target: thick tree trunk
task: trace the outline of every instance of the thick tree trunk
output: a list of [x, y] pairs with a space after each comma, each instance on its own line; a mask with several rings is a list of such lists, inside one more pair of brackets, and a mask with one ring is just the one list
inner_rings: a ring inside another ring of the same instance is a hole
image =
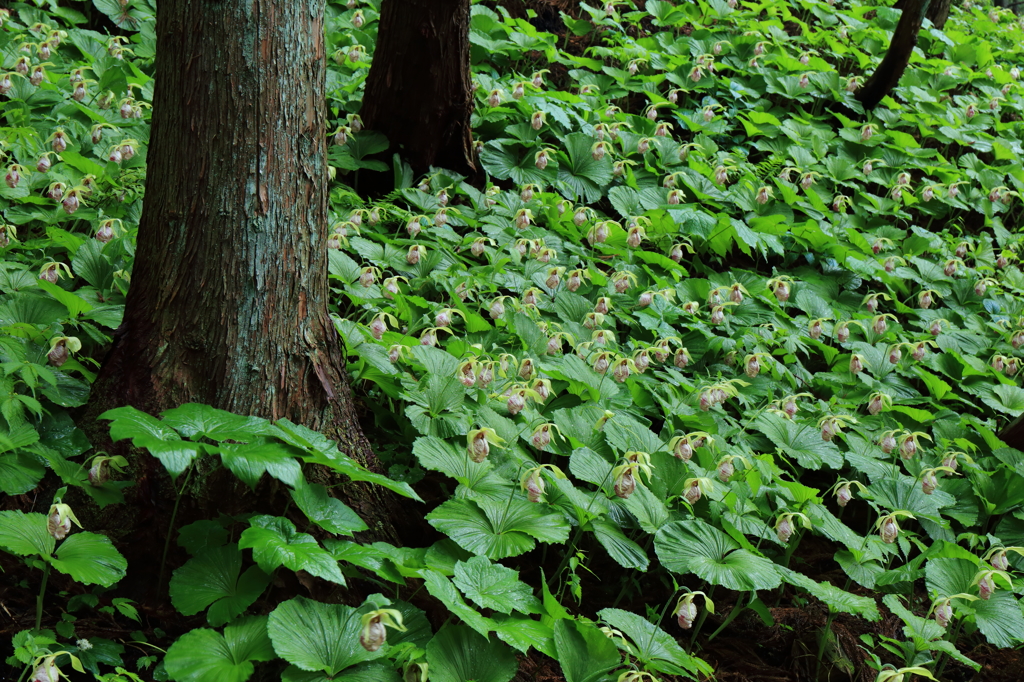
[[471, 86], [469, 30], [470, 0], [383, 0], [377, 44], [367, 81], [361, 114], [365, 125], [386, 135], [392, 146], [420, 174], [435, 165], [468, 175], [476, 169], [470, 124], [473, 102]]
[[909, 62], [917, 42], [918, 35], [930, 3], [929, 0], [906, 0], [889, 48], [883, 60], [872, 75], [857, 94], [857, 98], [867, 110], [873, 109], [898, 83]]
[[[93, 393], [98, 408], [129, 404], [152, 414], [187, 402], [200, 402], [233, 412], [272, 419], [287, 418], [340, 439], [344, 451], [365, 463], [373, 463], [373, 455], [356, 419], [344, 372], [338, 336], [328, 313], [327, 208], [324, 1], [228, 0], [213, 3], [190, 0], [160, 0], [157, 22], [157, 74], [145, 203], [124, 319]], [[161, 517], [168, 505], [156, 471], [136, 470], [134, 505], [152, 506], [136, 513]], [[223, 496], [208, 506], [227, 503]]]

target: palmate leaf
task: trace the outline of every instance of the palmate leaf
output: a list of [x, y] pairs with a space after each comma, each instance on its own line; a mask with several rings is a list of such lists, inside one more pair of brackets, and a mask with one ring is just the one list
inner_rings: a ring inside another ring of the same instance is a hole
[[520, 555], [535, 547], [535, 539], [544, 542], [564, 542], [568, 539], [569, 525], [560, 514], [550, 512], [543, 505], [531, 503], [521, 499], [513, 499], [508, 502], [490, 499], [481, 499], [475, 502], [463, 499], [450, 499], [425, 517], [434, 527], [443, 532], [463, 548], [475, 554], [497, 559]]
[[454, 581], [465, 596], [482, 608], [487, 608], [506, 614], [516, 611], [523, 613], [540, 613], [540, 603], [529, 586], [518, 579], [519, 572], [492, 562], [481, 556], [476, 556], [466, 561], [456, 563], [454, 571]]
[[973, 609], [978, 627], [992, 645], [1001, 648], [1010, 648], [1024, 642], [1024, 615], [1022, 615], [1020, 603], [1015, 595], [1007, 591], [1000, 590], [995, 593], [987, 600], [972, 601], [969, 608]]
[[280, 565], [295, 571], [304, 570], [311, 574], [341, 585], [346, 584], [335, 559], [310, 535], [296, 532], [295, 526], [287, 519], [281, 517], [257, 516], [249, 520], [251, 526], [241, 533], [238, 545], [242, 549], [252, 549], [254, 559], [263, 571], [269, 574]]
[[529, 149], [512, 140], [492, 140], [486, 144], [480, 153], [480, 160], [486, 171], [493, 176], [500, 179], [510, 179], [518, 185], [535, 184], [546, 186], [553, 184], [555, 179], [554, 163], [542, 171], [535, 166], [534, 154], [539, 149]]
[[1005, 384], [1000, 384], [979, 396], [984, 403], [989, 406], [998, 411], [1016, 416], [1024, 411], [1024, 389], [1017, 386], [1013, 386]]
[[0, 454], [0, 491], [8, 495], [20, 495], [30, 491], [36, 487], [45, 474], [46, 469], [39, 461], [26, 453]]
[[25, 513], [15, 510], [0, 511], [0, 548], [20, 556], [28, 556], [33, 555], [48, 556], [52, 554], [55, 544], [55, 540], [47, 531], [47, 522], [46, 515], [39, 513]]
[[213, 626], [223, 625], [242, 613], [256, 600], [269, 583], [269, 577], [257, 567], [253, 566], [240, 575], [242, 559], [242, 554], [236, 543], [203, 550], [174, 572], [170, 581], [169, 590], [172, 603], [182, 615], [194, 615], [209, 606], [208, 621]]
[[228, 441], [252, 442], [262, 436], [277, 436], [278, 432], [267, 420], [257, 417], [238, 415], [203, 404], [188, 403], [161, 413], [162, 420], [165, 426], [172, 428], [184, 437], [189, 438], [205, 437], [218, 441]]
[[108, 587], [119, 581], [125, 574], [128, 562], [117, 550], [106, 536], [88, 532], [77, 532], [68, 537], [57, 547], [55, 559], [50, 560], [55, 569], [72, 577], [75, 581], [87, 584], [95, 584]]
[[488, 640], [468, 627], [456, 625], [447, 626], [437, 633], [427, 646], [426, 653], [431, 682], [508, 682], [515, 675], [518, 665], [512, 650], [502, 642], [495, 640]]
[[297, 486], [301, 478], [301, 467], [296, 458], [301, 454], [283, 443], [266, 442], [264, 443], [224, 443], [208, 450], [220, 454], [223, 465], [254, 490], [263, 473], [267, 473], [289, 486]]
[[168, 649], [164, 663], [170, 678], [179, 682], [244, 682], [253, 674], [255, 661], [269, 661], [275, 659], [275, 652], [267, 633], [267, 616], [251, 616], [227, 626], [222, 634], [210, 629], [198, 629], [190, 631], [181, 637]]
[[558, 182], [559, 189], [566, 197], [574, 201], [585, 200], [589, 203], [597, 202], [603, 197], [604, 190], [613, 178], [611, 160], [607, 155], [600, 160], [594, 160], [590, 150], [596, 140], [582, 133], [572, 133], [563, 138], [565, 153], [559, 153]]
[[669, 570], [683, 575], [692, 573], [712, 584], [740, 591], [771, 589], [779, 585], [782, 579], [771, 561], [740, 548], [739, 544], [723, 532], [701, 520], [694, 520], [673, 522], [663, 527], [655, 537], [656, 552], [663, 565]]
[[375, 652], [369, 652], [360, 645], [361, 615], [357, 609], [337, 604], [326, 604], [300, 597], [281, 603], [270, 615], [267, 630], [277, 655], [302, 670], [323, 672], [332, 677], [348, 667], [383, 656], [388, 650], [387, 644]]
[[837, 470], [842, 467], [843, 457], [837, 446], [831, 442], [823, 441], [819, 430], [809, 424], [787, 419], [766, 411], [754, 421], [753, 426], [764, 434], [788, 457], [795, 458], [800, 466], [809, 469], [820, 469], [823, 465]]

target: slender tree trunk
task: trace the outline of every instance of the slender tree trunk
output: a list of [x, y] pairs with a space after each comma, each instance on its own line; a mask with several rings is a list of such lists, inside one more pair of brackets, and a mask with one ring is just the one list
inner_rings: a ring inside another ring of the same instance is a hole
[[366, 126], [386, 134], [394, 150], [408, 161], [416, 172], [421, 173], [435, 165], [468, 175], [476, 169], [470, 124], [470, 117], [474, 106], [471, 87], [469, 29], [470, 0], [383, 0], [377, 44], [367, 81], [361, 114]]
[[857, 94], [857, 98], [867, 110], [873, 109], [898, 83], [909, 62], [917, 42], [918, 34], [929, 7], [929, 0], [906, 0], [888, 51], [879, 66]]
[[[341, 440], [344, 451], [367, 464], [375, 461], [356, 419], [344, 372], [338, 336], [328, 312], [327, 209], [324, 1], [282, 2], [275, 0], [224, 0], [214, 3], [185, 0], [160, 0], [157, 21], [157, 73], [145, 202], [125, 316], [94, 391], [98, 408], [129, 404], [151, 413], [193, 401], [242, 414], [291, 419]], [[136, 472], [136, 500], [156, 505], [149, 512], [159, 518], [168, 506], [156, 472]]]

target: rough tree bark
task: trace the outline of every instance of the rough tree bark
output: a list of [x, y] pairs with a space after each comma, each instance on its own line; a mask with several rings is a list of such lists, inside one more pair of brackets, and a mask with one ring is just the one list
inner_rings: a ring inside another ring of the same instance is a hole
[[[345, 377], [338, 336], [328, 313], [326, 135], [324, 1], [228, 0], [213, 3], [188, 0], [160, 0], [157, 19], [157, 70], [145, 204], [137, 239], [137, 251], [124, 318], [94, 390], [98, 409], [128, 404], [153, 413], [188, 402], [200, 402], [242, 414], [291, 419], [341, 440], [344, 451], [365, 463], [375, 460], [357, 421]], [[145, 498], [147, 473], [137, 477], [136, 501]]]
[[888, 50], [882, 61], [871, 76], [857, 94], [857, 98], [867, 110], [873, 109], [898, 83], [909, 62], [917, 42], [918, 35], [931, 0], [907, 0], [904, 4], [901, 15]]
[[431, 166], [439, 166], [464, 174], [471, 174], [477, 168], [470, 125], [473, 102], [471, 86], [469, 28], [470, 0], [383, 0], [377, 43], [371, 68], [367, 79], [361, 114], [365, 125], [386, 135], [395, 151], [408, 161], [417, 173], [425, 172]]
[[942, 30], [945, 24], [948, 19], [951, 7], [951, 0], [932, 0], [927, 10], [927, 17], [932, 23], [937, 30]]

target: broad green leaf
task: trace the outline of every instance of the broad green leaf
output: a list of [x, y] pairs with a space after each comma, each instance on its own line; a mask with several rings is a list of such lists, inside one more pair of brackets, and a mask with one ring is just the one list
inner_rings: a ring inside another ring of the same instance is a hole
[[304, 671], [321, 671], [332, 677], [348, 667], [383, 656], [389, 650], [387, 645], [375, 652], [369, 652], [360, 645], [361, 615], [357, 609], [337, 604], [325, 604], [300, 597], [282, 603], [270, 613], [267, 630], [277, 655]]
[[1009, 592], [1000, 590], [995, 593], [987, 600], [972, 601], [970, 606], [973, 610], [978, 627], [992, 645], [1001, 648], [1010, 648], [1024, 642], [1024, 616], [1021, 611], [1021, 606], [1016, 596]]
[[292, 491], [291, 495], [296, 504], [310, 520], [331, 533], [349, 536], [356, 532], [367, 530], [368, 527], [356, 513], [347, 505], [330, 495], [325, 487], [319, 484], [308, 484], [300, 478], [298, 483]]
[[843, 457], [837, 446], [833, 443], [822, 440], [819, 429], [811, 424], [788, 419], [767, 412], [762, 414], [754, 421], [753, 426], [769, 438], [772, 442], [785, 456], [794, 458], [800, 466], [810, 469], [818, 469], [825, 466], [835, 469], [842, 468]]
[[431, 682], [509, 682], [516, 673], [518, 664], [512, 651], [503, 642], [487, 639], [466, 626], [450, 625], [440, 630], [425, 648]]
[[695, 676], [699, 674], [711, 675], [713, 670], [709, 664], [702, 659], [687, 654], [673, 637], [655, 624], [635, 613], [614, 608], [607, 608], [597, 612], [601, 619], [613, 628], [622, 632], [633, 643], [632, 653], [644, 662], [663, 661], [670, 663]]
[[72, 577], [75, 581], [88, 584], [95, 584], [108, 587], [119, 581], [126, 574], [127, 562], [114, 546], [108, 537], [90, 532], [77, 532], [67, 537], [56, 549], [55, 558], [51, 560], [52, 565], [59, 571]]
[[295, 526], [286, 518], [266, 516], [256, 516], [249, 520], [251, 526], [241, 533], [238, 545], [240, 549], [253, 549], [253, 559], [265, 573], [270, 573], [280, 565], [295, 571], [303, 570], [311, 574], [341, 585], [346, 583], [335, 559], [323, 549], [311, 535], [296, 532]]
[[437, 571], [427, 569], [422, 572], [424, 584], [430, 594], [443, 603], [446, 608], [474, 630], [484, 636], [494, 629], [494, 623], [466, 604], [461, 595], [449, 579]]
[[674, 522], [663, 527], [655, 537], [656, 552], [663, 566], [669, 570], [682, 575], [693, 573], [712, 584], [740, 591], [771, 589], [780, 585], [781, 578], [773, 563], [744, 549], [730, 537], [716, 528], [698, 519]]
[[164, 662], [169, 677], [177, 682], [245, 682], [252, 675], [254, 668], [253, 662], [274, 660], [274, 650], [267, 635], [267, 616], [251, 616], [227, 626], [222, 634], [206, 628], [193, 630], [180, 637], [168, 650]]
[[874, 600], [868, 597], [853, 594], [828, 583], [824, 582], [818, 582], [796, 571], [778, 565], [776, 569], [786, 582], [801, 588], [827, 605], [830, 611], [850, 614], [860, 616], [872, 622], [879, 620], [880, 615]]
[[296, 486], [301, 478], [301, 466], [296, 458], [298, 454], [285, 444], [272, 442], [259, 443], [237, 444], [222, 443], [212, 451], [220, 453], [222, 464], [254, 490], [262, 475], [266, 473], [290, 486]]
[[20, 556], [38, 555], [46, 557], [52, 554], [55, 544], [55, 540], [47, 531], [47, 520], [46, 515], [38, 513], [25, 513], [15, 510], [0, 511], [0, 547], [7, 551]]
[[598, 518], [591, 521], [590, 525], [597, 539], [615, 561], [624, 568], [646, 571], [649, 565], [649, 560], [643, 549], [636, 543], [631, 540], [612, 522], [603, 518]]
[[228, 440], [246, 442], [254, 441], [261, 436], [274, 436], [279, 434], [267, 420], [256, 417], [241, 416], [203, 404], [189, 403], [161, 413], [164, 425], [173, 428], [184, 437], [189, 438], [204, 437], [219, 441]]
[[454, 581], [465, 596], [482, 608], [487, 608], [506, 614], [516, 611], [523, 613], [540, 613], [540, 603], [529, 586], [519, 580], [517, 571], [492, 562], [485, 557], [476, 556], [466, 561], [456, 563], [454, 571]]
[[425, 517], [434, 527], [443, 532], [467, 551], [494, 559], [499, 559], [519, 555], [533, 548], [536, 540], [549, 543], [563, 542], [568, 539], [569, 525], [561, 515], [553, 513], [542, 505], [530, 503], [521, 499], [502, 501], [483, 499], [476, 502], [462, 499], [450, 499]]
[[621, 657], [613, 641], [596, 627], [586, 623], [561, 619], [554, 622], [554, 642], [558, 654], [557, 659], [567, 682], [596, 682], [603, 675], [619, 665]]
[[0, 455], [0, 491], [8, 495], [20, 495], [28, 492], [36, 487], [45, 474], [46, 469], [38, 460], [25, 453]]
[[172, 603], [182, 615], [193, 615], [209, 607], [208, 620], [212, 626], [223, 625], [244, 612], [259, 596], [269, 583], [269, 577], [257, 567], [250, 567], [241, 575], [242, 554], [236, 543], [203, 550], [174, 572], [170, 580], [169, 591]]

